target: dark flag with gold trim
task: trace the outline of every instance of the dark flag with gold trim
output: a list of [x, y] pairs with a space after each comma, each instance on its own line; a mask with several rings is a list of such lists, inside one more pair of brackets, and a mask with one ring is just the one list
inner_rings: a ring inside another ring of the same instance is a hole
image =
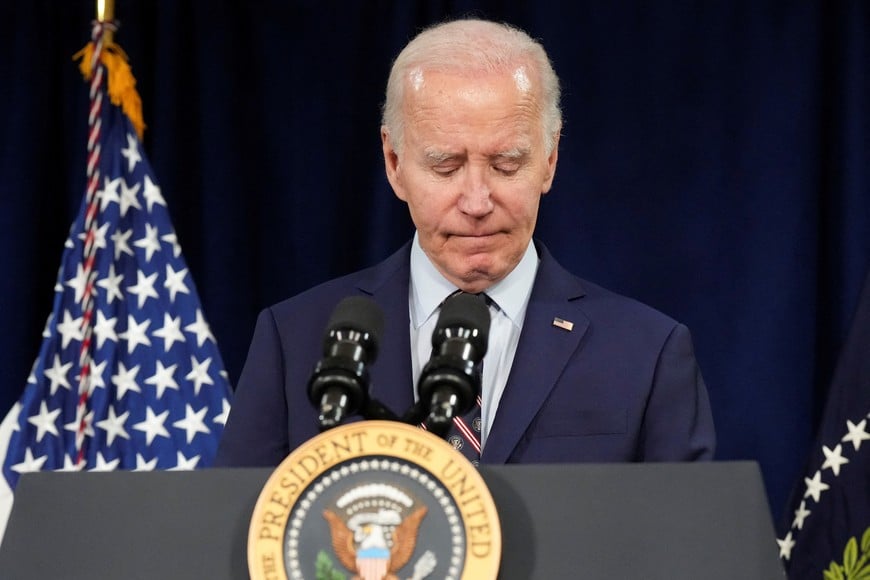
[[853, 323], [836, 368], [829, 392], [824, 417], [802, 481], [796, 490], [779, 540], [780, 554], [790, 579], [870, 580], [870, 308], [870, 274], [868, 274]]

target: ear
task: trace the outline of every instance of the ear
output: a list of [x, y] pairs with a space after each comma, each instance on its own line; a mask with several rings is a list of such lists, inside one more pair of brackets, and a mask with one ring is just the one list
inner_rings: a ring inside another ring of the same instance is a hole
[[394, 147], [388, 131], [386, 127], [382, 125], [381, 129], [382, 147], [384, 159], [386, 176], [396, 196], [402, 201], [406, 201], [405, 191], [401, 174], [401, 167], [399, 154]]
[[561, 125], [555, 132], [553, 148], [547, 159], [547, 168], [542, 188], [542, 194], [548, 193], [552, 186], [555, 175], [558, 157], [559, 143], [561, 132]]

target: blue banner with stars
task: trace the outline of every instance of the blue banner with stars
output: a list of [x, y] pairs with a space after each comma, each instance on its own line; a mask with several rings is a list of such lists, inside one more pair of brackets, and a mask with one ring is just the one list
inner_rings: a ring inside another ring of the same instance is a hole
[[817, 442], [809, 459], [807, 470], [795, 494], [779, 540], [780, 554], [790, 579], [870, 580], [870, 308], [870, 275], [868, 275], [854, 320], [835, 372]]

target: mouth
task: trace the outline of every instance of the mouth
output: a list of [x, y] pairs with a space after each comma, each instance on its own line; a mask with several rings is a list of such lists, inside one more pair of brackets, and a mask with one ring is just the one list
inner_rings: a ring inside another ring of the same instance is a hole
[[502, 232], [494, 231], [496, 232], [482, 232], [460, 233], [455, 233], [450, 235], [450, 237], [466, 238], [473, 239], [480, 239], [492, 237]]
[[463, 255], [467, 256], [482, 254], [488, 255], [497, 250], [501, 240], [499, 236], [502, 232], [475, 232], [471, 233], [454, 234], [450, 236], [447, 241], [454, 249]]

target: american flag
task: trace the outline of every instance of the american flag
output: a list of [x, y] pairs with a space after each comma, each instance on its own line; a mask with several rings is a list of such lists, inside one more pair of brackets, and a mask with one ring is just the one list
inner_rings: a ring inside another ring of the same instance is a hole
[[92, 81], [88, 179], [90, 187], [66, 241], [55, 288], [53, 307], [44, 330], [41, 347], [21, 398], [4, 423], [12, 426], [0, 481], [13, 490], [22, 474], [40, 470], [179, 470], [206, 467], [212, 462], [229, 408], [230, 386], [216, 342], [204, 315], [190, 271], [184, 259], [163, 197], [129, 116], [106, 97], [103, 65], [94, 67], [101, 80]]

